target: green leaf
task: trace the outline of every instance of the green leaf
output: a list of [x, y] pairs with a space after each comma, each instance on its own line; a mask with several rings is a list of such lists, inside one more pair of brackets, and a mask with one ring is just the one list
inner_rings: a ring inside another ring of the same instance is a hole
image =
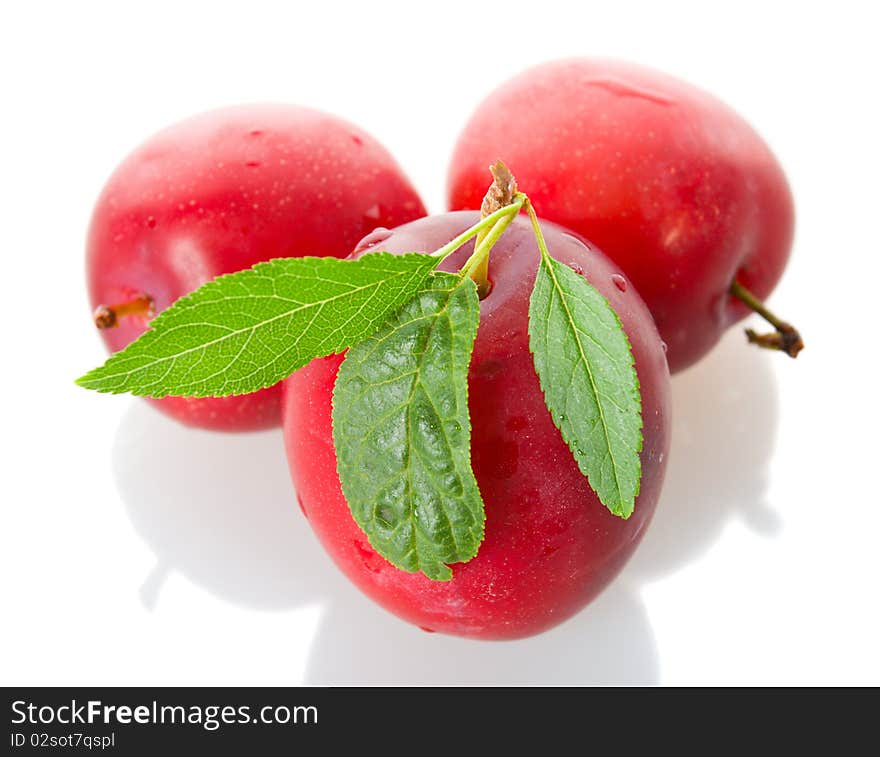
[[530, 346], [548, 409], [583, 473], [603, 504], [614, 514], [626, 518], [631, 515], [640, 486], [641, 470], [639, 455], [642, 445], [641, 397], [630, 344], [617, 315], [605, 298], [578, 273], [543, 254], [530, 301], [529, 318]]
[[272, 260], [233, 274], [221, 276], [174, 303], [153, 320], [149, 331], [76, 382], [81, 386], [103, 392], [163, 397], [169, 395], [200, 397], [245, 394], [277, 383], [316, 357], [339, 352], [369, 336], [418, 291], [439, 260], [422, 254], [393, 255], [382, 252], [365, 255], [356, 260], [309, 257]]
[[333, 428], [340, 484], [354, 517], [375, 549], [395, 566], [409, 572], [420, 571], [433, 580], [449, 580], [453, 575], [447, 564], [471, 560], [482, 541], [485, 515], [482, 499], [470, 464], [470, 424], [467, 400], [467, 376], [479, 319], [479, 301], [473, 280], [446, 273], [434, 273], [421, 293], [390, 319], [375, 335], [350, 349], [339, 371], [333, 396]]

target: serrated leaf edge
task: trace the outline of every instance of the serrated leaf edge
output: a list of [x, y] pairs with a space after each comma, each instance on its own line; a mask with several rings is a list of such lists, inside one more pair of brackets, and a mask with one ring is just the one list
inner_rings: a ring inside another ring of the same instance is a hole
[[[554, 285], [554, 290], [565, 309], [567, 320], [575, 334], [579, 353], [587, 372], [602, 422], [603, 430], [611, 459], [617, 491], [622, 494], [616, 459], [610, 452], [611, 446], [600, 397], [591, 368], [584, 352], [579, 333], [568, 305], [565, 300], [553, 265], [566, 265], [548, 256], [542, 255], [539, 266], [546, 266]], [[640, 383], [630, 340], [616, 311], [602, 294], [582, 275], [583, 282], [595, 291], [606, 303], [620, 329], [628, 348], [629, 361], [628, 366], [632, 369], [635, 376], [635, 398], [638, 404], [639, 429], [638, 440], [635, 452], [639, 456], [644, 446], [642, 409]], [[564, 421], [550, 405], [547, 399], [547, 388], [543, 377], [535, 364], [535, 369], [544, 397], [546, 406], [556, 426], [570, 450], [580, 470], [590, 483], [591, 488], [599, 495], [576, 452], [575, 442], [566, 439], [561, 427]], [[632, 503], [624, 502], [621, 495], [617, 503], [610, 504], [600, 500], [609, 511], [625, 520], [629, 518], [634, 511], [635, 501], [641, 491], [641, 462], [639, 458], [639, 476], [634, 489]], [[531, 303], [537, 283], [537, 277], [530, 296], [529, 319], [529, 348], [535, 362], [536, 355], [532, 346], [533, 322], [531, 315]]]
[[[194, 398], [244, 396], [275, 385], [279, 382], [266, 380], [252, 389], [224, 394], [204, 391], [182, 394], [169, 392], [152, 394], [142, 389], [133, 390], [122, 387], [93, 386], [95, 381], [105, 381], [106, 377], [93, 375], [126, 358], [125, 352], [164, 324], [171, 308], [175, 308], [175, 316], [181, 312], [203, 304], [195, 300], [197, 295], [221, 287], [228, 279], [239, 276], [243, 272], [259, 272], [275, 263], [286, 260], [309, 261], [327, 261], [327, 257], [313, 256], [304, 256], [295, 258], [275, 258], [255, 264], [250, 268], [218, 276], [178, 299], [168, 308], [153, 318], [147, 330], [123, 349], [109, 356], [103, 364], [89, 371], [74, 382], [78, 386], [105, 394], [128, 394], [159, 399], [170, 396], [182, 396]], [[350, 290], [316, 304], [308, 303], [263, 321], [251, 328], [252, 334], [255, 329], [284, 318], [299, 310], [309, 307], [323, 308], [324, 304], [373, 285], [368, 285]], [[210, 342], [186, 350], [176, 355], [157, 359], [154, 364], [175, 359], [244, 333], [248, 329], [238, 329]], [[431, 258], [432, 256], [416, 252], [399, 255], [381, 251], [377, 251], [352, 260], [346, 259], [334, 259], [341, 263], [355, 263], [368, 257], [373, 258], [384, 257], [396, 259], [410, 257]], [[164, 333], [171, 333], [178, 328], [187, 328], [191, 324], [177, 324]], [[116, 375], [122, 377], [129, 375], [144, 366], [139, 367]], [[400, 270], [395, 276], [404, 276], [414, 270]], [[327, 352], [310, 359], [325, 357], [334, 352]], [[426, 269], [426, 279], [431, 273], [431, 269]], [[249, 343], [249, 337], [242, 349]]]
[[[454, 576], [451, 565], [465, 564], [476, 557], [485, 538], [486, 511], [482, 493], [472, 467], [472, 449], [469, 445], [468, 454], [469, 462], [469, 471], [475, 488], [480, 498], [481, 507], [480, 512], [481, 516], [478, 523], [477, 544], [474, 554], [467, 558], [448, 564], [438, 560], [439, 569], [437, 575], [430, 575], [420, 567], [412, 569], [399, 564], [381, 552], [379, 548], [373, 541], [373, 537], [362, 528], [352, 513], [352, 518], [378, 556], [394, 567], [405, 572], [412, 574], [422, 573], [431, 581], [446, 582], [451, 580]], [[468, 443], [472, 443], [472, 426], [469, 408], [469, 384], [467, 380], [473, 356], [473, 351], [479, 326], [479, 319], [473, 340], [465, 374], [464, 391], [464, 402], [466, 410], [466, 426]], [[331, 407], [331, 429], [334, 442], [334, 454], [336, 450], [335, 419], [337, 373], [332, 394]], [[459, 281], [450, 290], [463, 285], [467, 286], [469, 281], [476, 291], [476, 286], [471, 279], [459, 277]], [[408, 300], [399, 310], [389, 317], [390, 320], [412, 300]], [[341, 489], [341, 475], [338, 469], [339, 456], [337, 454], [337, 475], [340, 479], [340, 491]], [[436, 276], [437, 272], [428, 273], [427, 281]], [[377, 333], [383, 328], [384, 324], [375, 332]], [[410, 402], [412, 397], [412, 392], [410, 392]], [[412, 299], [419, 296], [416, 294]], [[366, 341], [371, 337], [361, 341]], [[417, 549], [413, 545], [413, 550]]]

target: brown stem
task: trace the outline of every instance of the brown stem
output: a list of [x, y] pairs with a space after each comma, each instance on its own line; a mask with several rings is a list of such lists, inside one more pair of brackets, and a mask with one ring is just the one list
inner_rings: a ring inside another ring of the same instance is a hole
[[516, 180], [504, 162], [499, 160], [489, 168], [494, 180], [483, 199], [481, 207], [481, 217], [484, 218], [496, 211], [513, 203], [517, 190]]
[[[504, 207], [512, 204], [517, 194], [517, 186], [516, 181], [511, 172], [503, 162], [499, 160], [489, 168], [494, 180], [483, 199], [481, 207], [481, 218], [485, 218]], [[478, 293], [481, 299], [487, 295], [489, 290], [488, 269], [489, 256], [485, 256], [470, 273], [471, 278], [477, 283]], [[485, 229], [478, 234], [475, 241], [475, 250], [489, 233], [490, 229]]]
[[741, 284], [734, 280], [730, 287], [730, 293], [763, 318], [775, 328], [775, 332], [760, 334], [752, 329], [745, 329], [746, 336], [749, 342], [763, 348], [781, 351], [794, 359], [804, 347], [803, 339], [797, 329], [789, 323], [780, 319], [765, 307], [763, 303]]
[[152, 317], [154, 313], [154, 300], [148, 295], [144, 294], [125, 302], [109, 305], [100, 305], [94, 310], [94, 325], [99, 329], [113, 328], [119, 326], [119, 318], [126, 316], [133, 316]]

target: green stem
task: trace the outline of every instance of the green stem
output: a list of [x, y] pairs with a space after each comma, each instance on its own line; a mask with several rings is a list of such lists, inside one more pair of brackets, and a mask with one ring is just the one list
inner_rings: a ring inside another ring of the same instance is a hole
[[489, 286], [488, 278], [480, 272], [488, 271], [486, 264], [491, 249], [513, 221], [522, 205], [523, 200], [517, 199], [513, 204], [503, 209], [515, 208], [516, 212], [506, 214], [497, 221], [479, 243], [472, 254], [460, 270], [461, 277], [468, 276], [473, 277], [478, 288], [478, 293], [481, 298], [488, 294]]
[[492, 227], [501, 219], [508, 216], [515, 216], [522, 205], [522, 201], [518, 202], [500, 209], [482, 219], [442, 247], [430, 254], [434, 257], [444, 259], [450, 255], [485, 229]]
[[550, 260], [550, 255], [534, 209], [530, 201], [526, 197], [524, 206], [529, 216], [538, 247], [544, 260]]

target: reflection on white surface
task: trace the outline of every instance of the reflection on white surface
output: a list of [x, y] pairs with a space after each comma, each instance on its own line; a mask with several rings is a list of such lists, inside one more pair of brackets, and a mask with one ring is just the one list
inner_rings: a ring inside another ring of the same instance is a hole
[[548, 632], [525, 640], [501, 642], [474, 641], [427, 633], [393, 618], [364, 597], [354, 595], [331, 605], [314, 640], [306, 673], [306, 683], [338, 685], [379, 684], [417, 685], [422, 684], [648, 684], [659, 682], [658, 656], [646, 611], [636, 592], [620, 580], [575, 618]]
[[705, 553], [720, 536], [726, 521], [739, 518], [757, 532], [770, 536], [778, 534], [782, 526], [780, 516], [764, 501], [778, 425], [778, 393], [771, 363], [781, 357], [746, 345], [741, 331], [735, 327], [708, 357], [673, 380], [673, 436], [665, 484], [655, 516], [636, 554], [625, 570], [626, 576], [654, 579], [674, 571]]
[[318, 569], [327, 561], [296, 505], [279, 431], [244, 434], [223, 434], [188, 429], [172, 421], [142, 402], [136, 402], [126, 415], [116, 437], [112, 455], [116, 482], [134, 528], [156, 553], [156, 565], [139, 590], [148, 608], [160, 601], [163, 581], [172, 571], [184, 574], [189, 580], [224, 599], [252, 609], [282, 610], [321, 600], [326, 595], [325, 578], [330, 571]]
[[216, 434], [183, 428], [141, 402], [135, 403], [121, 425], [114, 444], [113, 463], [118, 487], [134, 528], [156, 553], [156, 565], [137, 590], [148, 609], [160, 602], [164, 579], [174, 571], [223, 599], [253, 610], [281, 611], [314, 604], [324, 613], [310, 653], [305, 682], [318, 684], [593, 683], [658, 683], [662, 661], [639, 590], [642, 584], [670, 574], [708, 551], [730, 518], [741, 518], [768, 536], [780, 530], [778, 515], [764, 502], [767, 460], [771, 457], [776, 431], [777, 393], [768, 355], [747, 349], [731, 334], [710, 358], [674, 380], [675, 431], [666, 485], [657, 515], [636, 556], [620, 578], [584, 612], [558, 628], [532, 639], [501, 643], [477, 642], [424, 633], [377, 608], [349, 585], [323, 553], [297, 507], [289, 478], [279, 431], [245, 435]]

